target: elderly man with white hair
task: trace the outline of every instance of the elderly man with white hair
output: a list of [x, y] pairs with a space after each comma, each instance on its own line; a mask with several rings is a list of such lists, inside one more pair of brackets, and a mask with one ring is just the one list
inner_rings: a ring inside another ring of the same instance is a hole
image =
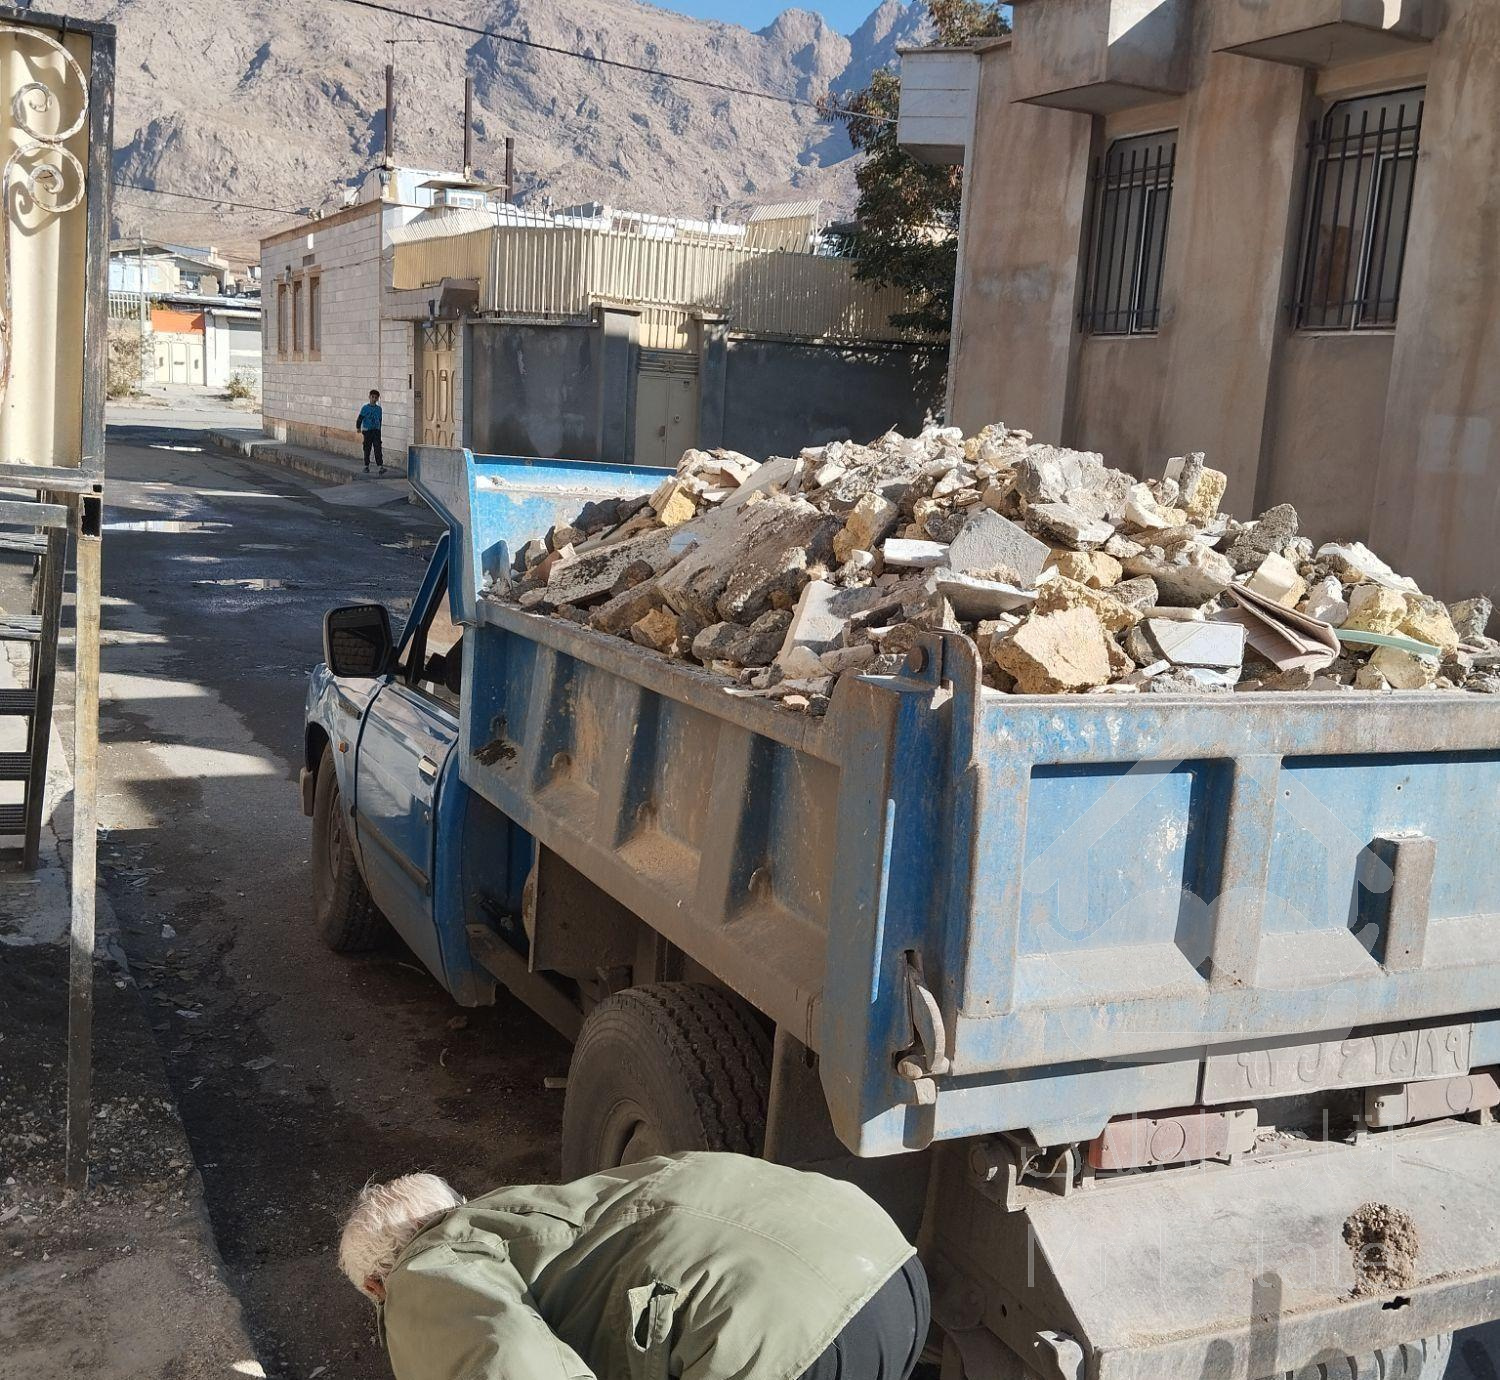
[[920, 1356], [929, 1323], [928, 1284], [912, 1249], [883, 1210], [851, 1184], [737, 1155], [692, 1153], [646, 1160], [563, 1185], [503, 1188], [467, 1202], [436, 1175], [413, 1174], [361, 1192], [340, 1239], [339, 1267], [380, 1311], [380, 1327], [398, 1380], [908, 1380]]

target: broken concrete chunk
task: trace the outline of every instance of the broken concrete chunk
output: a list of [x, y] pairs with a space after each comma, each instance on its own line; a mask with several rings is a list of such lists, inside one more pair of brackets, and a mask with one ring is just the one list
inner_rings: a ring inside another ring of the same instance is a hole
[[1494, 609], [1493, 601], [1486, 596], [1481, 595], [1448, 605], [1449, 614], [1461, 641], [1472, 643], [1484, 637]]
[[1301, 611], [1311, 617], [1319, 619], [1337, 627], [1342, 626], [1349, 616], [1349, 606], [1343, 595], [1343, 583], [1335, 576], [1328, 576], [1312, 584], [1301, 606]]
[[1222, 593], [1232, 581], [1235, 568], [1225, 556], [1199, 543], [1188, 543], [1168, 554], [1151, 547], [1123, 563], [1127, 575], [1150, 578], [1156, 582], [1161, 603], [1174, 606], [1198, 606]]
[[837, 675], [849, 670], [861, 668], [874, 661], [877, 655], [877, 647], [872, 643], [864, 643], [844, 648], [837, 648], [821, 654], [820, 661], [824, 671], [832, 675]]
[[681, 626], [678, 617], [665, 608], [654, 608], [630, 628], [632, 640], [652, 650], [667, 654], [672, 653], [675, 649]]
[[1081, 550], [1100, 545], [1114, 535], [1114, 527], [1107, 520], [1091, 518], [1065, 501], [1033, 504], [1028, 510], [1027, 517], [1029, 525], [1048, 541], [1076, 550]]
[[1410, 595], [1405, 598], [1406, 612], [1396, 631], [1400, 634], [1437, 647], [1445, 653], [1456, 649], [1461, 640], [1445, 605], [1435, 599], [1420, 595]]
[[872, 492], [863, 495], [849, 512], [843, 528], [833, 540], [833, 554], [839, 562], [846, 560], [852, 551], [857, 549], [872, 550], [895, 525], [899, 516], [899, 508], [895, 503], [878, 493]]
[[1036, 602], [1037, 613], [1044, 614], [1075, 608], [1087, 608], [1093, 612], [1107, 630], [1118, 635], [1141, 621], [1142, 613], [1114, 597], [1110, 592], [1098, 590], [1062, 576], [1042, 583], [1039, 589]]
[[1123, 514], [1125, 524], [1138, 531], [1148, 531], [1177, 525], [1176, 513], [1163, 508], [1147, 484], [1139, 483], [1133, 485], [1128, 495]]
[[1055, 553], [1052, 564], [1062, 576], [1097, 589], [1107, 588], [1116, 585], [1123, 575], [1123, 567], [1117, 559], [1098, 550], [1085, 552], [1064, 550]]
[[933, 587], [959, 618], [968, 621], [994, 618], [1003, 613], [1029, 606], [1036, 596], [1034, 591], [1021, 589], [1005, 582], [980, 579], [944, 569], [932, 571]]
[[1018, 491], [1031, 503], [1061, 501], [1069, 490], [1090, 488], [1104, 478], [1105, 467], [1101, 456], [1047, 445], [1036, 445], [1015, 463], [1014, 482]]
[[719, 506], [722, 511], [732, 511], [746, 504], [754, 497], [778, 488], [790, 493], [796, 492], [799, 481], [806, 468], [806, 462], [799, 458], [780, 457], [771, 459], [758, 466]]
[[1237, 572], [1248, 573], [1256, 569], [1267, 555], [1282, 552], [1298, 535], [1298, 514], [1290, 504], [1281, 504], [1267, 510], [1254, 522], [1241, 527], [1225, 553]]
[[655, 530], [634, 538], [581, 555], [553, 569], [541, 606], [554, 608], [566, 603], [583, 606], [608, 598], [625, 569], [637, 561], [648, 565], [654, 574], [665, 570], [678, 559], [666, 530]]
[[787, 679], [804, 679], [822, 675], [824, 670], [820, 655], [809, 646], [797, 644], [785, 649], [777, 656], [776, 664]]
[[886, 540], [881, 547], [881, 553], [886, 569], [926, 569], [948, 564], [949, 548], [947, 544], [934, 541], [892, 538]]
[[1267, 555], [1246, 582], [1248, 588], [1271, 599], [1285, 608], [1295, 609], [1307, 591], [1307, 583], [1298, 572], [1297, 567], [1280, 554], [1272, 553]]
[[1205, 621], [1183, 621], [1150, 619], [1144, 625], [1147, 636], [1162, 658], [1179, 667], [1196, 667], [1238, 671], [1244, 660], [1245, 628], [1237, 624]]
[[637, 585], [628, 587], [601, 604], [594, 606], [588, 613], [588, 623], [598, 631], [614, 634], [627, 634], [631, 627], [662, 601], [653, 581]]
[[1438, 662], [1394, 648], [1378, 647], [1371, 658], [1367, 669], [1380, 676], [1389, 687], [1396, 690], [1415, 690], [1428, 688], [1436, 681], [1439, 671]]
[[956, 572], [1026, 588], [1033, 586], [1051, 555], [1050, 547], [1014, 522], [985, 507], [971, 513], [949, 546], [948, 566]]
[[1139, 610], [1154, 607], [1159, 603], [1160, 595], [1156, 582], [1148, 577], [1138, 577], [1121, 581], [1109, 587], [1109, 593], [1116, 599], [1130, 607]]
[[730, 622], [721, 622], [707, 626], [693, 638], [690, 648], [694, 657], [705, 664], [717, 660], [736, 661], [733, 652], [748, 631], [744, 626]]
[[686, 483], [680, 480], [673, 480], [661, 485], [651, 498], [651, 506], [665, 526], [675, 526], [692, 520], [697, 514], [697, 506], [692, 492]]
[[837, 516], [821, 514], [814, 509], [788, 509], [783, 519], [767, 525], [758, 536], [736, 548], [735, 561], [713, 606], [719, 618], [747, 623], [772, 606], [789, 605], [801, 589], [811, 568], [824, 565], [832, 556], [839, 524]]
[[1083, 691], [1107, 683], [1111, 674], [1109, 638], [1102, 623], [1091, 609], [1079, 607], [1052, 613], [1033, 615], [1011, 635], [993, 645], [992, 656], [996, 664], [1015, 678], [1019, 694], [1051, 694]]
[[1386, 634], [1395, 634], [1407, 616], [1407, 603], [1403, 594], [1374, 583], [1366, 583], [1355, 586], [1349, 597], [1349, 615], [1343, 625], [1347, 630]]
[[849, 621], [855, 614], [889, 602], [889, 593], [873, 587], [841, 589], [824, 580], [812, 580], [803, 589], [789, 621], [777, 660], [779, 664], [794, 647], [804, 646], [819, 654], [842, 645]]
[[1404, 593], [1421, 593], [1415, 581], [1396, 574], [1389, 565], [1359, 542], [1329, 543], [1317, 549], [1317, 558], [1329, 564], [1346, 583], [1370, 582]]

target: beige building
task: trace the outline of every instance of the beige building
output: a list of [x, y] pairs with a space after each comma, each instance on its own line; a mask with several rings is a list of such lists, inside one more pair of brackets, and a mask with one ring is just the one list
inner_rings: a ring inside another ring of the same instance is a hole
[[958, 289], [948, 389], [950, 419], [968, 429], [997, 418], [1150, 474], [1169, 456], [1202, 449], [1231, 476], [1230, 505], [1241, 517], [1276, 502], [1294, 503], [1309, 536], [1358, 536], [1442, 596], [1500, 589], [1500, 9], [1498, 0], [1016, 0], [1013, 37], [965, 48], [905, 52], [900, 139], [922, 158], [965, 165]]

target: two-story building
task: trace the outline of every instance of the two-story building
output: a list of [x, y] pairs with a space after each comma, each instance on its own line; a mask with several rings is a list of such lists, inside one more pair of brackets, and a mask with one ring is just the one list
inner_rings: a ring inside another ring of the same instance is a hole
[[1500, 585], [1500, 161], [1500, 5], [1493, 0], [1016, 0], [1013, 36], [964, 48], [905, 52], [900, 140], [920, 157], [964, 165], [958, 287], [948, 387], [949, 417], [967, 430], [997, 418], [1152, 474], [1167, 456], [1203, 449], [1231, 478], [1229, 504], [1241, 517], [1278, 501], [1294, 504], [1311, 535], [1364, 537], [1397, 566], [1450, 598]]

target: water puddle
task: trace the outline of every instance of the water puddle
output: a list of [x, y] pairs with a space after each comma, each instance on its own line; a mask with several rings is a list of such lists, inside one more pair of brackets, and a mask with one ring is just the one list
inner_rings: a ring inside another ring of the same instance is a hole
[[148, 520], [106, 521], [103, 525], [104, 532], [138, 532], [169, 533], [212, 532], [227, 530], [231, 524], [224, 522], [175, 519], [150, 519]]
[[194, 586], [211, 586], [226, 587], [254, 591], [277, 590], [294, 590], [302, 587], [294, 582], [274, 577], [256, 577], [254, 578], [233, 578], [199, 579], [193, 581]]

